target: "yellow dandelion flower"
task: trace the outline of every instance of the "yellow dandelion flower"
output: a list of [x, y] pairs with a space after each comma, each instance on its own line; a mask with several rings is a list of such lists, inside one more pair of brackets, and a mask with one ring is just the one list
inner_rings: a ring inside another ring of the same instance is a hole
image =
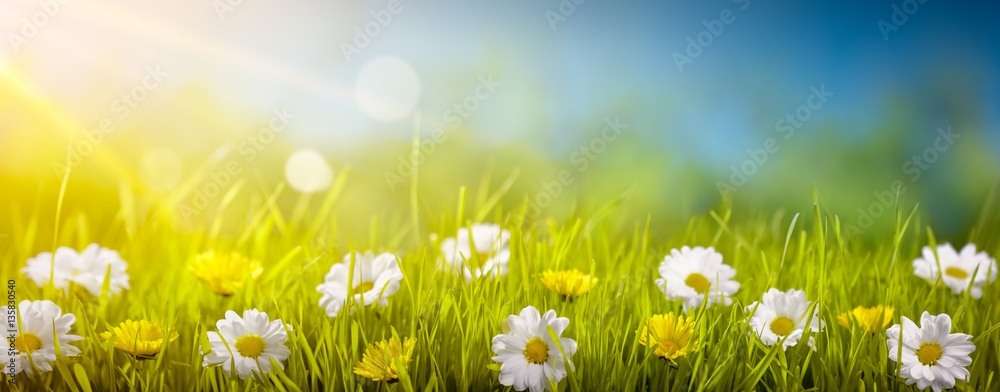
[[[99, 334], [106, 341], [110, 341], [112, 336], [115, 336], [115, 348], [124, 352], [135, 355], [138, 359], [152, 359], [159, 353], [164, 345], [177, 339], [179, 334], [171, 328], [163, 328], [157, 323], [144, 320], [127, 320], [111, 330]], [[169, 340], [164, 339], [165, 334], [169, 336]]]
[[212, 251], [208, 251], [195, 257], [190, 268], [200, 280], [209, 285], [212, 290], [218, 294], [226, 296], [234, 294], [233, 288], [238, 289], [242, 287], [245, 275], [255, 280], [262, 272], [261, 262], [248, 258], [235, 251], [228, 254], [218, 254]]
[[656, 356], [669, 360], [676, 365], [676, 359], [696, 350], [698, 345], [698, 341], [695, 335], [695, 321], [670, 313], [665, 315], [655, 315], [648, 320], [637, 333], [639, 334], [639, 343], [653, 349]]
[[388, 340], [384, 340], [368, 345], [362, 360], [356, 363], [354, 369], [355, 374], [377, 381], [384, 380], [391, 383], [398, 381], [399, 371], [396, 360], [404, 366], [411, 361], [414, 347], [416, 340], [412, 338], [405, 338], [402, 345], [398, 337], [394, 336]]
[[540, 279], [545, 286], [561, 295], [565, 299], [571, 300], [588, 292], [597, 283], [598, 278], [583, 273], [576, 269], [561, 271], [546, 270]]
[[883, 332], [888, 325], [892, 323], [894, 311], [893, 307], [886, 307], [880, 305], [869, 308], [859, 306], [848, 312], [842, 314], [837, 317], [838, 323], [845, 328], [849, 328], [852, 322], [867, 332], [874, 334], [879, 334]]

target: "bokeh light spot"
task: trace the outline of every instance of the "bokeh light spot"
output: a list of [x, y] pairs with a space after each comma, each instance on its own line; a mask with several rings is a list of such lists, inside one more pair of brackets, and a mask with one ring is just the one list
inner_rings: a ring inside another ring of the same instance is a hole
[[311, 150], [299, 150], [292, 155], [288, 160], [285, 167], [285, 175], [288, 182], [293, 188], [301, 192], [306, 193], [321, 191], [327, 188], [331, 185], [333, 178], [333, 174], [332, 170], [323, 157], [318, 152]]

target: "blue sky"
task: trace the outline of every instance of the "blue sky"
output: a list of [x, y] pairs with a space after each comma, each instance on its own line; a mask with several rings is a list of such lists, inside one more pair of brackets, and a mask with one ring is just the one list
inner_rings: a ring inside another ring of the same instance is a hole
[[[404, 2], [407, 8], [359, 58], [391, 54], [411, 61], [421, 75], [430, 75], [423, 83], [421, 108], [427, 113], [466, 93], [453, 81], [432, 79], [441, 73], [486, 72], [491, 64], [502, 63], [509, 94], [528, 96], [532, 91], [543, 90], [544, 133], [555, 134], [554, 149], [575, 143], [574, 136], [597, 113], [620, 113], [642, 126], [649, 138], [692, 147], [709, 162], [752, 146], [773, 128], [774, 121], [804, 102], [811, 86], [826, 85], [836, 96], [810, 120], [811, 125], [836, 120], [846, 138], [863, 143], [878, 126], [890, 96], [902, 96], [921, 117], [913, 122], [926, 133], [951, 120], [941, 110], [948, 98], [934, 95], [951, 83], [974, 103], [982, 125], [995, 135], [998, 122], [998, 29], [993, 27], [998, 6], [927, 1], [885, 40], [877, 21], [891, 21], [894, 4], [902, 6], [904, 2], [777, 2], [751, 1], [744, 11], [733, 1], [621, 2], [590, 0], [583, 3], [552, 31], [544, 12], [558, 9], [559, 1], [471, 2]], [[685, 51], [688, 36], [696, 37], [704, 28], [703, 20], [717, 18], [723, 9], [732, 9], [736, 18], [694, 61], [678, 73], [671, 54]], [[519, 129], [510, 108], [493, 106], [478, 113], [472, 124], [483, 134], [505, 135], [500, 140], [533, 131]]]

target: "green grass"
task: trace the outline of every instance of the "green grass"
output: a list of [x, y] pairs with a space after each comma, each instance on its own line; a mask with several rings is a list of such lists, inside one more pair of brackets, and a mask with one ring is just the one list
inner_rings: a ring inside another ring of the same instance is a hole
[[[887, 358], [885, 337], [839, 327], [836, 316], [857, 306], [882, 304], [895, 307], [895, 315], [917, 319], [922, 311], [951, 314], [955, 331], [974, 335], [970, 382], [957, 384], [957, 390], [997, 390], [1000, 365], [1000, 288], [991, 283], [980, 300], [957, 295], [914, 276], [911, 263], [922, 247], [937, 240], [912, 206], [895, 210], [895, 234], [876, 242], [844, 237], [839, 217], [827, 214], [818, 195], [813, 210], [788, 213], [734, 211], [727, 200], [709, 213], [679, 223], [665, 236], [651, 234], [650, 220], [634, 220], [617, 201], [592, 211], [580, 211], [561, 221], [550, 218], [523, 220], [527, 205], [504, 211], [505, 186], [490, 190], [488, 178], [472, 192], [457, 190], [459, 203], [440, 209], [428, 208], [414, 185], [410, 210], [368, 218], [368, 232], [344, 233], [353, 206], [342, 203], [341, 192], [351, 184], [345, 172], [327, 195], [298, 198], [291, 209], [276, 203], [285, 186], [252, 191], [237, 181], [203, 225], [183, 226], [174, 213], [186, 190], [183, 185], [175, 198], [154, 206], [139, 205], [125, 186], [114, 208], [89, 210], [40, 205], [13, 212], [3, 250], [3, 276], [17, 280], [17, 299], [50, 299], [77, 318], [73, 333], [84, 336], [79, 357], [58, 359], [54, 371], [31, 377], [19, 376], [13, 390], [30, 391], [220, 390], [355, 391], [503, 390], [491, 358], [491, 338], [500, 332], [501, 320], [527, 306], [553, 310], [572, 321], [563, 336], [577, 340], [576, 367], [558, 388], [568, 390], [759, 390], [915, 390], [894, 376], [896, 365]], [[637, 344], [636, 331], [651, 314], [683, 311], [679, 301], [667, 301], [653, 283], [664, 254], [685, 245], [714, 246], [738, 272], [735, 279], [743, 284], [731, 305], [692, 310], [698, 322], [700, 348], [673, 366]], [[206, 335], [227, 310], [243, 311], [254, 307], [295, 327], [288, 340], [291, 353], [283, 371], [273, 372], [265, 382], [226, 379], [220, 368], [206, 369], [201, 366]], [[59, 245], [81, 249], [92, 241], [120, 252], [129, 265], [131, 289], [112, 299], [99, 299], [79, 290], [67, 293], [36, 286], [19, 272], [28, 258]], [[318, 305], [317, 287], [330, 267], [350, 250], [397, 252], [406, 279], [384, 309], [365, 308], [330, 319]], [[827, 326], [817, 337], [815, 352], [802, 345], [783, 351], [751, 337], [743, 309], [772, 287], [804, 289]], [[465, 283], [463, 279], [439, 270], [439, 242], [466, 225], [480, 221], [499, 223], [512, 232], [510, 273], [501, 279]], [[187, 269], [192, 257], [209, 249], [234, 249], [264, 262], [263, 275], [232, 297], [217, 296]], [[181, 332], [155, 360], [137, 361], [108, 347], [97, 335], [127, 318], [156, 320]], [[399, 384], [376, 383], [354, 376], [352, 369], [367, 344], [393, 335], [417, 338], [414, 359]], [[539, 283], [542, 270], [576, 268], [601, 278], [597, 286], [581, 298], [568, 303]], [[1000, 252], [993, 210], [986, 209], [967, 237], [950, 240], [958, 247], [971, 240], [995, 257]], [[45, 211], [60, 209], [53, 232], [46, 233]], [[230, 202], [250, 199], [245, 207]]]

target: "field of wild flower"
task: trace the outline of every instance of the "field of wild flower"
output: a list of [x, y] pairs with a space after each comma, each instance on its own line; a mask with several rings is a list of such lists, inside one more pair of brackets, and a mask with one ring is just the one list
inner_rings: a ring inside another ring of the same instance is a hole
[[[367, 231], [341, 238], [342, 216], [352, 215], [341, 194], [353, 181], [345, 171], [321, 197], [300, 196], [291, 211], [273, 203], [285, 185], [257, 194], [235, 222], [223, 222], [235, 192], [231, 187], [216, 214], [202, 225], [178, 229], [169, 205], [138, 206], [123, 192], [121, 205], [106, 211], [62, 209], [74, 195], [64, 188], [54, 205], [37, 205], [32, 213], [13, 215], [3, 251], [3, 275], [8, 283], [7, 331], [10, 345], [3, 353], [5, 391], [226, 390], [334, 391], [519, 390], [711, 390], [996, 390], [1000, 358], [1000, 288], [996, 287], [997, 220], [985, 212], [966, 237], [948, 244], [935, 238], [932, 226], [921, 224], [919, 208], [895, 202], [892, 234], [875, 242], [845, 236], [840, 217], [826, 214], [819, 193], [809, 211], [746, 214], [725, 201], [706, 215], [692, 216], [671, 237], [651, 234], [651, 220], [620, 213], [614, 205], [562, 219], [532, 218], [526, 202], [520, 209], [504, 210], [505, 186], [455, 189], [458, 203], [437, 211], [424, 208], [414, 184], [410, 210], [394, 219], [370, 218]], [[39, 216], [56, 216], [55, 222], [42, 222]]]
[[486, 1], [0, 0], [0, 280], [4, 285], [0, 392], [249, 391], [310, 392], [524, 391], [761, 392], [808, 391], [1000, 391], [1000, 44], [1000, 2], [892, 1]]

